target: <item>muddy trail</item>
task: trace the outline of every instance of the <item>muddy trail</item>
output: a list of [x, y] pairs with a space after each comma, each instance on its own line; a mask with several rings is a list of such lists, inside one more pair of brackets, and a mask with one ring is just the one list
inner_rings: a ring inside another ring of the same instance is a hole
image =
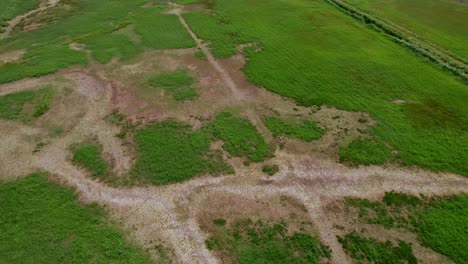
[[[171, 249], [176, 263], [220, 263], [219, 259], [206, 248], [205, 244], [208, 234], [203, 231], [197, 218], [199, 208], [204, 208], [203, 201], [213, 193], [230, 193], [246, 198], [267, 201], [273, 197], [286, 196], [294, 198], [304, 205], [310, 219], [316, 228], [319, 238], [332, 249], [331, 263], [351, 263], [337, 239], [333, 223], [323, 211], [326, 206], [345, 197], [380, 198], [388, 191], [396, 191], [419, 195], [436, 196], [464, 193], [468, 188], [468, 179], [460, 176], [446, 173], [435, 173], [420, 169], [401, 168], [394, 166], [375, 166], [352, 168], [341, 165], [329, 157], [318, 155], [292, 153], [286, 149], [276, 151], [272, 160], [283, 169], [272, 177], [265, 177], [261, 172], [260, 165], [253, 165], [247, 168], [241, 165], [235, 167], [235, 174], [218, 177], [202, 176], [180, 183], [164, 186], [128, 187], [115, 187], [90, 178], [87, 172], [74, 166], [70, 161], [70, 145], [84, 140], [90, 137], [95, 137], [103, 147], [103, 152], [113, 160], [115, 175], [124, 176], [131, 170], [133, 162], [129, 149], [115, 136], [121, 129], [104, 119], [113, 111], [112, 98], [113, 94], [112, 81], [104, 72], [79, 70], [57, 73], [75, 84], [74, 91], [83, 97], [81, 105], [86, 108], [86, 112], [71, 130], [64, 135], [51, 141], [38, 152], [31, 156], [31, 162], [10, 158], [10, 166], [28, 166], [32, 170], [42, 170], [48, 172], [59, 182], [76, 189], [82, 201], [88, 203], [95, 202], [105, 207], [113, 218], [120, 222], [128, 235], [157, 258], [156, 247], [161, 244]], [[246, 100], [245, 92], [225, 68], [213, 55], [207, 46], [193, 33], [181, 14], [183, 10], [178, 5], [169, 12], [178, 16], [180, 21], [206, 56], [213, 70], [217, 72], [227, 88], [231, 91], [233, 100], [240, 104]], [[49, 77], [25, 80], [0, 86], [0, 95], [31, 88], [47, 81]], [[262, 123], [260, 115], [249, 108], [248, 114], [259, 127]], [[0, 155], [0, 161], [7, 158]], [[13, 129], [10, 133], [19, 133]]]

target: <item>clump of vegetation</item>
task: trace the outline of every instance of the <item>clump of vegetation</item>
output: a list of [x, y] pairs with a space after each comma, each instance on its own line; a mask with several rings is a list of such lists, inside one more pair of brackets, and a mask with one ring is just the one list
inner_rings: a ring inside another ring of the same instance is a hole
[[83, 144], [72, 147], [73, 155], [72, 161], [76, 164], [85, 168], [91, 172], [92, 177], [104, 179], [110, 174], [108, 169], [108, 165], [106, 161], [102, 157], [102, 152], [101, 147], [95, 144]]
[[54, 93], [53, 89], [49, 87], [33, 90], [29, 90], [8, 94], [0, 97], [0, 118], [13, 120], [20, 119], [24, 121], [28, 121], [34, 118], [40, 117], [48, 111], [52, 102], [54, 97]]
[[102, 210], [96, 206], [86, 206], [76, 202], [76, 195], [74, 191], [55, 184], [49, 181], [45, 175], [36, 173], [14, 182], [0, 183], [0, 213], [1, 217], [0, 226], [0, 241], [8, 241], [8, 243], [0, 243], [0, 259], [7, 263], [151, 263], [150, 257], [141, 249], [125, 240], [123, 232], [110, 222]]
[[381, 242], [371, 238], [366, 238], [361, 236], [356, 232], [354, 231], [342, 237], [338, 237], [339, 242], [343, 245], [344, 250], [354, 259], [361, 261], [365, 261], [369, 263], [375, 263], [416, 264], [417, 260], [413, 253], [411, 245], [401, 240], [398, 241], [398, 245], [394, 247], [393, 243], [387, 240], [386, 242]]
[[238, 157], [247, 157], [248, 160], [254, 162], [264, 161], [272, 155], [270, 146], [265, 141], [254, 125], [247, 120], [227, 112], [222, 112], [216, 116], [214, 120], [209, 124], [207, 128], [215, 138], [225, 141], [224, 142], [223, 148], [232, 155]]
[[199, 96], [194, 86], [194, 82], [193, 78], [187, 70], [177, 70], [173, 72], [160, 74], [149, 79], [148, 84], [153, 87], [162, 88], [165, 92], [169, 94], [177, 101], [190, 100]]
[[296, 122], [277, 117], [268, 117], [264, 119], [265, 124], [269, 130], [273, 133], [273, 136], [277, 137], [283, 135], [293, 137], [305, 141], [309, 142], [313, 140], [319, 139], [324, 133], [323, 129], [320, 128], [315, 122], [308, 120], [301, 120], [300, 122]]
[[260, 221], [253, 221], [249, 219], [241, 219], [229, 224], [218, 225], [214, 225], [214, 233], [206, 241], [206, 245], [208, 249], [218, 251], [227, 262], [242, 263], [319, 263], [321, 258], [329, 258], [331, 253], [329, 249], [321, 244], [318, 240], [308, 233], [302, 232], [296, 232], [289, 234], [287, 224], [283, 222], [276, 224], [268, 223]]
[[146, 180], [155, 184], [166, 184], [186, 180], [196, 175], [206, 173], [219, 174], [223, 173], [227, 174], [232, 172], [232, 168], [223, 161], [220, 152], [210, 151], [210, 136], [201, 131], [193, 131], [189, 125], [173, 121], [166, 121], [159, 123], [155, 123], [147, 126], [136, 131], [135, 136], [135, 140], [138, 153], [136, 162], [132, 173], [135, 178]]
[[340, 162], [341, 162], [353, 165], [363, 164], [364, 165], [373, 165], [382, 164], [389, 159], [392, 155], [392, 150], [383, 143], [379, 141], [362, 139], [351, 142], [348, 146], [339, 149], [338, 153], [340, 158]]
[[278, 172], [279, 172], [280, 169], [278, 165], [274, 164], [272, 165], [265, 165], [262, 167], [262, 171], [268, 175], [272, 176]]
[[359, 209], [359, 218], [368, 223], [382, 225], [387, 228], [400, 227], [416, 233], [422, 244], [448, 257], [456, 263], [464, 263], [468, 258], [466, 247], [468, 240], [467, 236], [463, 235], [468, 226], [468, 195], [461, 195], [449, 197], [420, 198], [404, 194], [394, 192], [390, 192], [385, 194], [384, 198], [380, 201], [370, 201], [366, 199], [347, 199], [346, 204]]

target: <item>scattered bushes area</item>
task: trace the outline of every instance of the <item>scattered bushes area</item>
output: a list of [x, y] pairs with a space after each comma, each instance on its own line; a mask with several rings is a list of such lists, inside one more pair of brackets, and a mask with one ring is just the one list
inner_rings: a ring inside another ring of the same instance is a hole
[[5, 119], [10, 119], [12, 120], [19, 119], [23, 121], [29, 121], [35, 118], [39, 117], [44, 114], [48, 111], [53, 101], [54, 97], [54, 90], [50, 87], [46, 87], [34, 90], [29, 90], [8, 94], [0, 97], [0, 118]]
[[210, 136], [202, 131], [193, 131], [189, 125], [172, 121], [165, 121], [160, 123], [154, 123], [136, 131], [135, 138], [138, 153], [136, 163], [132, 173], [137, 180], [141, 178], [155, 184], [164, 184], [182, 181], [203, 173], [211, 173], [215, 174], [228, 173], [232, 173], [232, 168], [223, 162], [220, 151], [210, 151]]
[[[315, 0], [303, 2], [299, 5], [289, 1], [272, 1], [267, 5], [257, 1], [234, 0], [230, 1], [218, 1], [212, 13], [195, 12], [183, 14], [191, 28], [202, 39], [210, 42], [210, 47], [216, 56], [223, 57], [233, 55], [236, 44], [254, 42], [262, 44], [262, 51], [247, 53], [248, 59], [244, 69], [249, 81], [281, 95], [293, 98], [302, 105], [329, 105], [345, 110], [368, 112], [378, 123], [372, 127], [372, 133], [399, 153], [399, 157], [404, 165], [415, 165], [439, 171], [448, 171], [468, 176], [468, 133], [465, 128], [468, 118], [468, 108], [465, 102], [468, 94], [465, 84], [450, 73], [439, 68], [397, 44], [393, 40], [345, 14], [327, 2]], [[441, 113], [456, 113], [454, 126], [441, 126], [435, 121], [424, 126], [409, 117], [412, 113], [406, 109], [405, 103], [401, 104], [393, 103], [397, 99], [419, 104], [434, 100], [443, 108], [448, 110]], [[284, 17], [285, 12], [291, 15]]]
[[206, 245], [208, 249], [218, 251], [222, 256], [223, 262], [246, 263], [319, 263], [321, 258], [329, 258], [331, 253], [329, 249], [321, 244], [318, 240], [311, 235], [302, 231], [291, 233], [288, 232], [288, 226], [285, 222], [277, 223], [272, 223], [247, 219], [241, 219], [228, 224], [224, 219], [218, 219], [213, 222], [214, 232], [206, 241]]
[[386, 162], [392, 155], [392, 150], [383, 143], [381, 141], [361, 139], [351, 142], [348, 146], [340, 148], [338, 153], [340, 158], [340, 162], [341, 162], [353, 165], [357, 165], [361, 164], [366, 165], [373, 165], [382, 164]]
[[357, 232], [353, 231], [343, 237], [339, 237], [338, 240], [342, 245], [346, 253], [350, 255], [354, 259], [360, 262], [365, 261], [368, 263], [406, 264], [416, 264], [417, 260], [413, 253], [411, 245], [401, 240], [398, 241], [398, 245], [395, 247], [391, 241], [381, 242], [374, 239], [370, 239], [360, 236]]
[[465, 194], [451, 197], [436, 197], [432, 198], [422, 197], [420, 198], [399, 193], [391, 192], [386, 193], [382, 201], [371, 201], [364, 199], [347, 199], [346, 204], [359, 209], [359, 218], [368, 223], [382, 225], [387, 228], [403, 228], [416, 233], [422, 244], [446, 256], [457, 263], [465, 263], [468, 259], [468, 254], [466, 250], [468, 243], [468, 236], [465, 235], [468, 228], [468, 195]]
[[212, 122], [207, 126], [207, 130], [216, 138], [224, 141], [224, 149], [232, 155], [236, 157], [246, 157], [249, 161], [256, 162], [263, 161], [272, 156], [271, 148], [265, 141], [254, 125], [247, 120], [227, 112], [222, 112], [216, 116]]
[[283, 135], [293, 137], [305, 141], [309, 142], [313, 140], [319, 139], [325, 132], [312, 121], [306, 120], [301, 120], [300, 122], [296, 122], [277, 117], [268, 117], [264, 119], [265, 124], [269, 130], [273, 133], [273, 136], [277, 137]]
[[95, 178], [105, 179], [109, 174], [108, 166], [107, 162], [103, 159], [101, 147], [96, 144], [79, 144], [81, 145], [72, 146], [73, 157], [72, 159], [73, 163], [77, 165], [85, 168], [91, 172], [91, 176]]
[[173, 97], [177, 101], [190, 100], [198, 97], [198, 93], [194, 86], [194, 80], [190, 73], [186, 70], [179, 69], [173, 72], [160, 74], [149, 79], [148, 82], [149, 85], [156, 88], [162, 88], [165, 92]]
[[109, 221], [104, 213], [96, 206], [85, 206], [77, 203], [74, 191], [57, 185], [48, 181], [46, 175], [35, 173], [15, 182], [0, 182], [0, 235], [0, 260], [7, 263], [151, 263], [150, 257], [141, 249], [124, 239], [124, 235], [114, 224]]

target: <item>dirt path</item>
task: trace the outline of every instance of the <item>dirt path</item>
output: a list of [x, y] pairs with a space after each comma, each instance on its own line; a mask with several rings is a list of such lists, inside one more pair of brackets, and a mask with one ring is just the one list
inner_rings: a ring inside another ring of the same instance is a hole
[[181, 23], [185, 28], [191, 36], [196, 43], [198, 48], [204, 53], [207, 59], [212, 66], [220, 75], [229, 89], [231, 90], [232, 94], [235, 99], [240, 100], [244, 99], [246, 95], [241, 91], [238, 88], [236, 84], [229, 74], [218, 62], [213, 55], [209, 49], [203, 41], [196, 36], [196, 35], [191, 29], [181, 14], [183, 10], [183, 6], [173, 5], [175, 7], [166, 13], [171, 14], [177, 15]]

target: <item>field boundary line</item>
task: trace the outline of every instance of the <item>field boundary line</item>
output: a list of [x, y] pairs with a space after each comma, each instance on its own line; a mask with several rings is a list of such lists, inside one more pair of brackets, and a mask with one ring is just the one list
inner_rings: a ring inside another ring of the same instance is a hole
[[[328, 3], [361, 22], [367, 25], [370, 25], [378, 29], [391, 38], [395, 42], [421, 56], [428, 59], [432, 62], [449, 71], [461, 79], [466, 83], [468, 83], [468, 64], [465, 60], [441, 47], [435, 44], [422, 39], [412, 32], [404, 28], [400, 29], [396, 26], [387, 21], [381, 19], [370, 15], [369, 14], [339, 0], [324, 0]], [[404, 33], [403, 31], [410, 32], [412, 36], [408, 36], [408, 33]]]

